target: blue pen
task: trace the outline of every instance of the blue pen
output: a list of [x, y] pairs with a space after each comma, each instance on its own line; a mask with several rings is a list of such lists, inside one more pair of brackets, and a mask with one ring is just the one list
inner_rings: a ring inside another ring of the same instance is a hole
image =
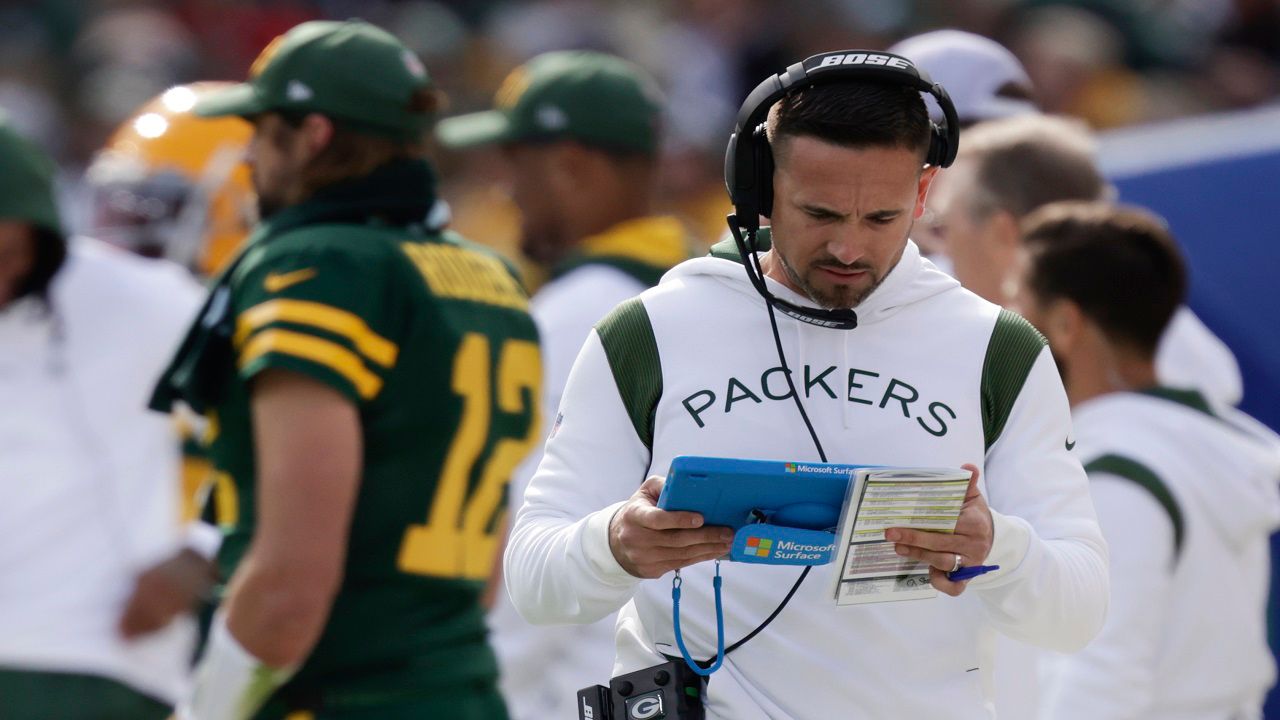
[[948, 580], [955, 582], [969, 580], [989, 572], [1000, 569], [1000, 565], [978, 565], [963, 567], [956, 571], [947, 573]]

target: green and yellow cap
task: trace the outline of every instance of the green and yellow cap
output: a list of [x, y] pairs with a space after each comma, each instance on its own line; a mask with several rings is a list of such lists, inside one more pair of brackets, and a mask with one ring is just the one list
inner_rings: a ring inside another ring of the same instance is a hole
[[317, 112], [348, 124], [354, 129], [416, 140], [432, 121], [431, 112], [416, 111], [410, 106], [413, 94], [432, 85], [421, 59], [391, 34], [363, 20], [304, 22], [275, 39], [262, 51], [250, 69], [248, 81], [203, 97], [194, 108], [197, 115], [208, 117], [231, 115], [249, 117], [266, 112], [306, 113]]
[[496, 143], [536, 142], [566, 138], [605, 149], [653, 154], [657, 151], [663, 98], [656, 82], [636, 65], [614, 56], [590, 51], [557, 51], [540, 55], [514, 70], [504, 81], [497, 93], [493, 110], [447, 118], [438, 124], [436, 134], [441, 143], [448, 147], [463, 148]]
[[6, 117], [0, 112], [0, 220], [18, 220], [61, 236], [62, 228], [56, 203], [54, 185], [55, 163], [32, 142], [18, 134]]

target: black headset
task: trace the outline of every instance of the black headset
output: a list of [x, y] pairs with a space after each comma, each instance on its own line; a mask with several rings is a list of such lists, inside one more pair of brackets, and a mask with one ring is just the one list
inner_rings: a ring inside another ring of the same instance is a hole
[[851, 81], [867, 81], [900, 84], [931, 95], [936, 99], [945, 116], [944, 126], [930, 122], [931, 137], [926, 164], [945, 168], [954, 161], [959, 143], [959, 123], [954, 106], [946, 90], [905, 57], [884, 52], [857, 50], [845, 50], [814, 55], [787, 68], [784, 73], [767, 78], [751, 91], [741, 106], [726, 152], [724, 169], [726, 186], [742, 230], [758, 229], [758, 215], [770, 217], [772, 208], [772, 179], [774, 164], [764, 126], [769, 109], [793, 88]]
[[959, 145], [959, 123], [953, 103], [945, 89], [932, 81], [928, 74], [904, 56], [879, 51], [845, 50], [814, 55], [761, 82], [748, 94], [737, 115], [734, 131], [729, 140], [724, 164], [725, 184], [735, 211], [727, 219], [752, 283], [770, 305], [793, 317], [812, 324], [839, 329], [851, 329], [857, 326], [856, 314], [850, 309], [831, 310], [801, 307], [775, 297], [767, 289], [755, 255], [760, 216], [770, 217], [772, 212], [774, 163], [764, 124], [770, 108], [793, 88], [831, 83], [865, 81], [903, 85], [934, 96], [943, 112], [945, 121], [942, 127], [930, 121], [930, 143], [925, 163], [938, 167], [947, 167], [954, 161]]

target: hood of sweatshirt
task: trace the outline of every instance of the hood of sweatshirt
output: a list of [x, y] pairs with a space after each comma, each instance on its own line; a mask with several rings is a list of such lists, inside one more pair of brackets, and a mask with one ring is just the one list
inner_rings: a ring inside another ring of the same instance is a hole
[[[913, 241], [908, 240], [900, 259], [877, 288], [854, 308], [860, 326], [884, 321], [906, 307], [947, 291], [961, 288], [956, 280], [942, 272], [921, 254]], [[731, 287], [763, 306], [764, 301], [750, 281], [732, 238], [713, 245], [709, 255], [683, 262], [664, 275], [662, 283], [679, 281], [699, 276], [710, 277]], [[767, 287], [775, 296], [799, 306], [816, 307], [812, 300], [791, 290], [778, 281], [765, 277]], [[761, 247], [768, 247], [769, 238], [768, 229], [763, 228], [759, 239]]]
[[[1186, 502], [1195, 503], [1211, 521], [1216, 532], [1234, 546], [1241, 546], [1259, 536], [1280, 529], [1280, 436], [1249, 416], [1233, 408], [1209, 403], [1198, 391], [1164, 388], [1155, 388], [1147, 391], [1114, 393], [1088, 401], [1073, 409], [1073, 421], [1080, 434], [1113, 446], [1123, 454], [1125, 446], [1160, 448], [1162, 465], [1194, 471], [1197, 479], [1183, 488]], [[1121, 403], [1140, 410], [1141, 414], [1111, 412]]]

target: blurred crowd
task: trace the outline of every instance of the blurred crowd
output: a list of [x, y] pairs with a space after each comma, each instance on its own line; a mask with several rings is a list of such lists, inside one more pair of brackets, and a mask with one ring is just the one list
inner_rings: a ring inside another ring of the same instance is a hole
[[[724, 141], [741, 98], [755, 83], [799, 57], [838, 47], [884, 48], [904, 37], [933, 28], [952, 27], [990, 36], [1013, 50], [1028, 70], [1042, 110], [1078, 116], [1098, 129], [1266, 103], [1280, 95], [1280, 2], [1273, 0], [911, 0], [889, 3], [860, 0], [707, 0], [636, 2], [617, 0], [451, 0], [0, 0], [0, 101], [17, 127], [43, 144], [66, 169], [69, 223], [83, 228], [86, 202], [76, 196], [78, 175], [111, 132], [141, 104], [174, 84], [199, 80], [243, 78], [258, 49], [290, 27], [306, 19], [361, 17], [387, 28], [418, 52], [449, 98], [448, 114], [487, 107], [507, 72], [541, 51], [563, 48], [595, 48], [627, 57], [655, 74], [668, 96], [660, 205], [679, 214], [708, 242], [722, 231], [725, 202], [719, 174]], [[460, 231], [510, 249], [519, 227], [509, 203], [495, 187], [502, 165], [486, 153], [439, 157]]]

